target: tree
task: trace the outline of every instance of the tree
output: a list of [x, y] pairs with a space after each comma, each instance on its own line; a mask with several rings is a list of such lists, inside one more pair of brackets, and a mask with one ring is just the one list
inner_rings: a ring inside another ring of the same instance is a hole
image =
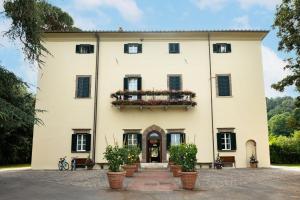
[[35, 98], [32, 94], [27, 91], [27, 84], [23, 82], [20, 78], [16, 77], [13, 73], [7, 70], [2, 66], [0, 66], [0, 164], [19, 163], [23, 163], [30, 162], [31, 154], [32, 132], [34, 123], [43, 123], [35, 117], [35, 113], [39, 111], [34, 109], [35, 102]]
[[13, 40], [19, 39], [23, 45], [22, 48], [26, 58], [31, 62], [37, 61], [39, 64], [43, 63], [41, 58], [45, 53], [47, 54], [51, 53], [42, 45], [42, 34], [46, 31], [76, 31], [80, 30], [74, 26], [73, 18], [67, 13], [63, 11], [59, 8], [50, 4], [43, 0], [5, 0], [3, 5], [4, 9], [5, 16], [11, 19], [12, 23], [10, 29], [4, 34]]
[[288, 136], [293, 132], [293, 128], [291, 126], [289, 121], [291, 117], [291, 114], [289, 113], [285, 113], [281, 114], [278, 114], [272, 117], [269, 121], [269, 128], [271, 133], [275, 135], [283, 135]]
[[[292, 73], [287, 76], [277, 83], [272, 85], [273, 88], [277, 90], [282, 91], [288, 86], [295, 85], [298, 92], [300, 92], [300, 0], [282, 0], [282, 4], [277, 7], [274, 23], [272, 27], [278, 29], [277, 35], [280, 39], [278, 50], [286, 52], [290, 55], [287, 59], [288, 64], [283, 69], [288, 70]], [[300, 96], [297, 97], [296, 106], [300, 108]]]

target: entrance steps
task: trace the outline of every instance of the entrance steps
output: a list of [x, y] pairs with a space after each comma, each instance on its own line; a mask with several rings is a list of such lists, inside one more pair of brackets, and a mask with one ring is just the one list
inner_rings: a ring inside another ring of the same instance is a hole
[[141, 168], [144, 169], [167, 169], [168, 165], [168, 163], [141, 163]]

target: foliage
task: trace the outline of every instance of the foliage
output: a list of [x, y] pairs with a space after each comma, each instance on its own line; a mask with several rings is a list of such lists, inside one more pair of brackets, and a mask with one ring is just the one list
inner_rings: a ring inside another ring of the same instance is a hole
[[136, 146], [128, 146], [123, 148], [124, 154], [123, 153], [124, 157], [124, 163], [130, 165], [131, 165], [137, 162], [139, 158], [139, 154], [141, 153], [140, 148]]
[[295, 107], [295, 101], [296, 100], [291, 97], [279, 97], [275, 98], [267, 98], [267, 106], [269, 130], [271, 134], [278, 135], [285, 135], [287, 136], [293, 133], [298, 130], [300, 130], [300, 109]]
[[[282, 91], [288, 86], [295, 85], [298, 92], [300, 92], [300, 25], [299, 27], [300, 21], [300, 0], [283, 0], [280, 6], [277, 8], [274, 22], [273, 27], [278, 30], [277, 35], [280, 39], [278, 50], [283, 51], [289, 54], [289, 56], [287, 59], [287, 65], [283, 68], [291, 73], [277, 83], [272, 85], [273, 88], [277, 90]], [[300, 95], [297, 99], [296, 106], [300, 108]]]
[[27, 59], [32, 62], [37, 61], [38, 63], [42, 63], [41, 57], [46, 53], [50, 53], [45, 47], [42, 43], [42, 36], [45, 31], [65, 31], [80, 30], [72, 25], [74, 24], [72, 17], [68, 16], [70, 15], [59, 8], [50, 4], [43, 0], [5, 0], [3, 4], [5, 16], [11, 19], [12, 23], [10, 29], [4, 34], [7, 36], [14, 41], [14, 40], [19, 39], [23, 45], [22, 49]]
[[197, 153], [197, 148], [195, 144], [182, 144], [180, 145], [179, 146], [180, 160], [180, 164], [182, 167], [182, 171], [185, 172], [191, 172], [195, 171], [195, 168], [197, 161], [196, 157]]
[[104, 157], [107, 161], [108, 162], [109, 170], [113, 172], [119, 172], [120, 170], [120, 166], [123, 164], [124, 160], [124, 150], [123, 148], [119, 148], [116, 144], [116, 146], [112, 146], [110, 145], [106, 147], [106, 149], [104, 153]]
[[257, 163], [259, 162], [257, 161], [255, 156], [254, 155], [253, 153], [250, 158], [250, 163], [254, 163], [252, 164]]
[[179, 145], [172, 145], [169, 150], [170, 158], [171, 161], [174, 162], [175, 165], [180, 165], [181, 159], [180, 161], [181, 157], [180, 159], [180, 153], [179, 149], [180, 149]]
[[286, 136], [277, 136], [271, 135], [270, 138], [270, 152], [271, 162], [279, 164], [284, 163], [300, 163], [300, 131], [296, 131], [293, 135], [288, 137]]
[[95, 163], [94, 162], [90, 157], [90, 155], [89, 155], [85, 163], [85, 164], [88, 169], [92, 169], [94, 167]]
[[2, 66], [0, 66], [0, 164], [30, 163], [31, 157], [32, 135], [34, 124], [42, 124], [41, 120], [35, 117], [36, 112], [38, 112], [41, 110], [35, 110], [35, 98], [32, 94], [27, 91], [27, 85], [21, 79], [16, 76], [11, 72], [7, 70]]
[[222, 169], [223, 165], [223, 162], [219, 155], [219, 153], [218, 153], [214, 164], [217, 169]]

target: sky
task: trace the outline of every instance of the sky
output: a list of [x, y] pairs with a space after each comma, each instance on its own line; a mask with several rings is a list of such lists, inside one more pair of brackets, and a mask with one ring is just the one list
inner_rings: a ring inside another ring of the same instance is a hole
[[[63, 9], [71, 15], [74, 20], [76, 26], [84, 30], [117, 30], [120, 26], [125, 30], [209, 30], [232, 29], [257, 29], [270, 30], [270, 32], [264, 40], [262, 44], [262, 51], [264, 72], [265, 88], [266, 97], [289, 96], [296, 96], [298, 95], [293, 87], [289, 87], [282, 93], [270, 88], [271, 84], [280, 80], [289, 73], [283, 70], [285, 54], [277, 51], [277, 48], [279, 40], [276, 36], [276, 30], [272, 29], [276, 7], [282, 0], [48, 0], [48, 2]], [[9, 29], [10, 22], [2, 15], [0, 18], [0, 64], [14, 72], [31, 86], [31, 91], [36, 92], [36, 87], [37, 67], [26, 62], [22, 53], [21, 45], [16, 41], [11, 41], [7, 38], [3, 36], [3, 32]], [[0, 12], [3, 11], [2, 0], [0, 0]]]

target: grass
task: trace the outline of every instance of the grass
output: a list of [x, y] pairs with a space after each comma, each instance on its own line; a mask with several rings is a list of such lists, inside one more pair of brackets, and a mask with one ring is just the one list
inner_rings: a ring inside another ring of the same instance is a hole
[[14, 168], [18, 168], [29, 167], [32, 165], [28, 164], [14, 164], [12, 165], [0, 165], [0, 169], [5, 169]]
[[291, 167], [295, 167], [300, 168], [300, 164], [274, 164], [272, 165], [278, 166]]

